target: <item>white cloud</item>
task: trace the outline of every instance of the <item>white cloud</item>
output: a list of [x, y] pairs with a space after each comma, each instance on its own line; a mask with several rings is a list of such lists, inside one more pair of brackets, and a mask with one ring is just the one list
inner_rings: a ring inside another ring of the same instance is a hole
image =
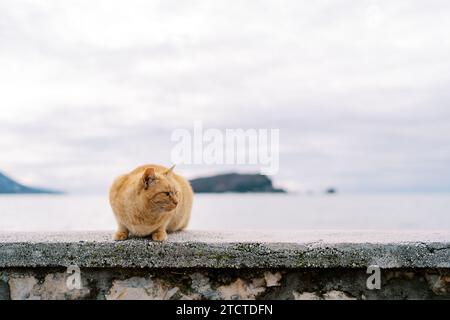
[[[282, 145], [280, 181], [296, 181], [304, 188], [321, 188], [333, 184], [348, 190], [420, 190], [449, 190], [450, 176], [445, 167], [450, 157], [448, 143], [450, 116], [448, 87], [450, 80], [450, 40], [448, 36], [450, 5], [445, 1], [402, 1], [241, 1], [237, 2], [221, 1], [36, 1], [4, 0], [0, 3], [0, 141], [1, 145], [0, 168], [27, 182], [73, 190], [104, 190], [113, 174], [143, 162], [169, 162], [170, 132], [174, 127], [191, 127], [194, 120], [203, 120], [206, 126], [225, 128], [281, 128]], [[229, 168], [185, 167], [190, 175]]]

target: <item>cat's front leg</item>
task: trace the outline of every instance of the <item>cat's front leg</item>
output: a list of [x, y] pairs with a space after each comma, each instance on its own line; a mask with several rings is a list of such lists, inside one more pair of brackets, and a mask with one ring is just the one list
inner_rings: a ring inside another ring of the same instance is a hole
[[113, 237], [113, 240], [118, 241], [122, 241], [127, 239], [129, 234], [129, 232], [127, 228], [121, 224], [119, 222], [118, 227], [118, 228]]
[[165, 228], [161, 228], [152, 233], [152, 239], [155, 241], [164, 241], [168, 238], [167, 233]]

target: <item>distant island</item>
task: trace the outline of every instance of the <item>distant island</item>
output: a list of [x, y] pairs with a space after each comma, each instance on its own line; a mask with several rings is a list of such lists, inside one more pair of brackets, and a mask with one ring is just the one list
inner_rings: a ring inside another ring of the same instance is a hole
[[331, 187], [326, 190], [325, 191], [326, 194], [335, 194], [337, 193], [337, 189], [333, 187]]
[[241, 193], [285, 193], [285, 189], [274, 188], [271, 179], [264, 175], [258, 174], [246, 174], [231, 173], [227, 174], [215, 175], [214, 176], [198, 178], [189, 180], [195, 193], [224, 193], [228, 192]]
[[0, 194], [58, 194], [62, 192], [40, 188], [29, 187], [21, 184], [17, 182], [5, 175], [0, 172]]

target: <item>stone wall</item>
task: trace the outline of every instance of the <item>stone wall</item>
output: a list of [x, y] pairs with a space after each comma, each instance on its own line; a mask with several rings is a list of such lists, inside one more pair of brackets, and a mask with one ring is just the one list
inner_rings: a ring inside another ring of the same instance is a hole
[[[325, 232], [267, 233], [255, 232], [243, 232], [239, 233], [187, 231], [170, 235], [169, 242], [159, 243], [146, 239], [133, 239], [122, 242], [112, 242], [108, 232], [90, 233], [64, 233], [38, 234], [0, 233], [0, 299], [388, 299], [450, 299], [450, 234], [445, 232], [425, 233]], [[376, 283], [377, 271], [380, 279], [378, 290]]]

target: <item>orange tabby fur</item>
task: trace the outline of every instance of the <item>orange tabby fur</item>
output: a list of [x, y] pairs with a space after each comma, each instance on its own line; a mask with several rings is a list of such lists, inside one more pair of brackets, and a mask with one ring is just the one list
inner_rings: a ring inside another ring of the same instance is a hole
[[193, 199], [193, 191], [188, 181], [173, 172], [173, 167], [169, 169], [159, 165], [150, 164], [139, 167], [128, 173], [117, 178], [113, 183], [110, 190], [110, 202], [119, 227], [114, 235], [114, 240], [124, 240], [128, 238], [129, 233], [143, 237], [151, 235], [153, 240], [162, 241], [167, 239], [167, 233], [183, 229], [187, 226], [190, 217]]

